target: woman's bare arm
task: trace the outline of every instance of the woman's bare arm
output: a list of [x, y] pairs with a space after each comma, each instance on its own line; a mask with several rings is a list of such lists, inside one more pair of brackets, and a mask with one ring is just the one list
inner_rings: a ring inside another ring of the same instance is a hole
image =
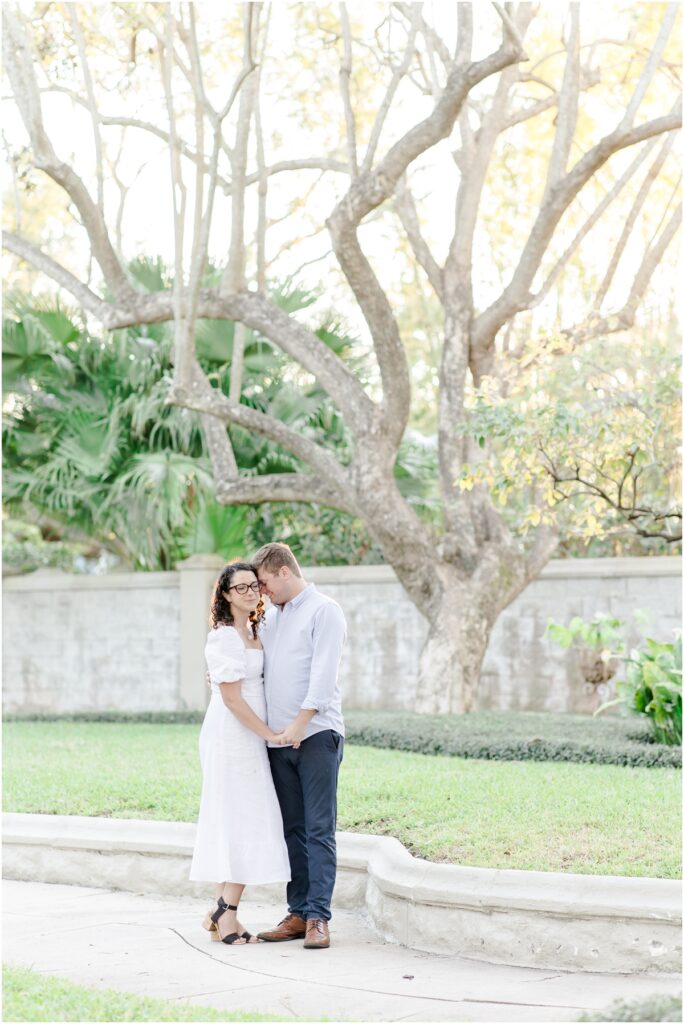
[[241, 691], [242, 679], [232, 682], [221, 682], [219, 687], [224, 704], [235, 716], [240, 722], [266, 741], [280, 743], [280, 735], [273, 732], [256, 714], [242, 696]]

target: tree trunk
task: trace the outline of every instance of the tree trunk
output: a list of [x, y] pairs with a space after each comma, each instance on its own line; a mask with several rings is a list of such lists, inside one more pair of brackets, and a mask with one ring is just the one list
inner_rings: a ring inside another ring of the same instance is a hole
[[538, 574], [551, 556], [556, 544], [555, 534], [550, 530], [547, 537], [540, 534], [533, 550], [525, 554], [516, 544], [503, 538], [483, 543], [479, 549], [477, 565], [468, 571], [437, 555], [426, 558], [416, 557], [408, 573], [406, 564], [392, 564], [409, 597], [428, 621], [428, 632], [420, 658], [414, 711], [425, 714], [466, 713], [477, 711], [481, 668], [492, 631], [498, 617]]
[[416, 712], [425, 714], [466, 713], [476, 711], [481, 666], [487, 646], [491, 628], [484, 614], [479, 611], [477, 599], [469, 588], [461, 586], [445, 591], [443, 600], [430, 616], [428, 634], [420, 657], [419, 674], [414, 708]]

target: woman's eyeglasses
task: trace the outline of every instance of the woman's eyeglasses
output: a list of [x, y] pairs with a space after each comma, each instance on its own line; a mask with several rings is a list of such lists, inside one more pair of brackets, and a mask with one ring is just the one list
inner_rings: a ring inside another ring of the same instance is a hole
[[260, 589], [260, 583], [255, 581], [255, 582], [248, 584], [243, 583], [232, 586], [227, 589], [230, 590], [235, 589], [238, 594], [243, 595], [247, 594], [250, 590], [255, 593], [259, 593]]

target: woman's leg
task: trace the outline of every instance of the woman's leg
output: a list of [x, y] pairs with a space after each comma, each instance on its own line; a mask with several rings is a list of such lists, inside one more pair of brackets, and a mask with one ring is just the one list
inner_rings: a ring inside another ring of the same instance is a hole
[[[241, 935], [245, 932], [245, 928], [238, 919], [237, 915], [237, 911], [226, 910], [218, 921], [221, 936], [237, 931]], [[245, 888], [245, 884], [226, 882], [223, 886], [223, 890], [221, 894], [226, 904], [238, 906]], [[257, 941], [253, 935], [249, 941], [253, 942]], [[240, 944], [246, 940], [241, 939], [236, 941]]]
[[[207, 912], [203, 921], [203, 927], [210, 932], [216, 930], [216, 926], [210, 916], [216, 911], [217, 907], [213, 905]], [[217, 902], [222, 896], [225, 883], [222, 882], [214, 884], [214, 891], [215, 899]]]

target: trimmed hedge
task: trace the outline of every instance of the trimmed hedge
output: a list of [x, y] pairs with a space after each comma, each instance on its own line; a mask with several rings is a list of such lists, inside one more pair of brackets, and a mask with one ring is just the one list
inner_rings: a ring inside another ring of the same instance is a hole
[[400, 712], [348, 711], [345, 716], [348, 743], [428, 754], [499, 760], [563, 761], [645, 767], [681, 767], [681, 749], [652, 742], [649, 727], [636, 719], [594, 718], [589, 716], [523, 712], [482, 712], [465, 716], [452, 715], [426, 716]]
[[[465, 716], [453, 715], [425, 716], [404, 712], [351, 710], [345, 712], [347, 742], [352, 744], [438, 755], [495, 760], [563, 761], [645, 767], [681, 767], [681, 749], [655, 743], [647, 724], [636, 719], [528, 712], [481, 712]], [[128, 722], [162, 724], [199, 724], [203, 718], [203, 711], [141, 712], [100, 711], [57, 715], [53, 714], [5, 715], [5, 721], [81, 721], [123, 723]]]
[[169, 724], [201, 724], [204, 717], [204, 711], [153, 711], [131, 712], [111, 710], [100, 710], [96, 711], [59, 713], [42, 713], [38, 712], [22, 714], [7, 713], [3, 715], [3, 722], [93, 722], [116, 723]]
[[594, 1013], [580, 1016], [577, 1021], [585, 1022], [682, 1022], [682, 998], [671, 996], [652, 996], [646, 999], [628, 1003], [619, 1001], [611, 1006], [604, 1014], [598, 1015]]

